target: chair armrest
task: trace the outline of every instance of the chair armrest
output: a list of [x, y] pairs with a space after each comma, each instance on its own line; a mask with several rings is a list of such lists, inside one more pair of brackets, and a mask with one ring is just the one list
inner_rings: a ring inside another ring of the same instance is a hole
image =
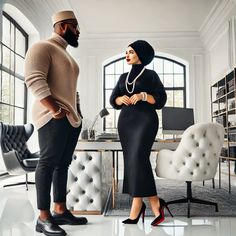
[[24, 166], [24, 169], [28, 171], [33, 171], [36, 167], [38, 163], [39, 159], [38, 157], [34, 158], [31, 158], [25, 159], [22, 161]]
[[20, 175], [25, 174], [25, 172], [22, 168], [17, 152], [14, 150], [10, 151], [5, 153], [3, 153], [3, 157], [5, 165], [7, 170], [10, 175]]
[[161, 177], [165, 177], [165, 176], [169, 169], [171, 160], [173, 157], [175, 151], [164, 149], [163, 149], [159, 151], [156, 158], [156, 166], [155, 171], [157, 175], [157, 176]]
[[29, 157], [26, 159], [39, 159], [40, 157], [40, 152], [38, 151], [39, 152], [31, 153], [30, 153]]
[[31, 171], [35, 170], [36, 167], [38, 163], [40, 157], [40, 153], [39, 151], [34, 153], [29, 153], [29, 155], [27, 156], [28, 157], [22, 160], [23, 164], [23, 168], [27, 171]]
[[158, 161], [165, 162], [169, 161], [172, 157], [172, 155], [173, 155], [175, 151], [166, 149], [163, 149], [159, 151], [157, 155], [157, 157]]

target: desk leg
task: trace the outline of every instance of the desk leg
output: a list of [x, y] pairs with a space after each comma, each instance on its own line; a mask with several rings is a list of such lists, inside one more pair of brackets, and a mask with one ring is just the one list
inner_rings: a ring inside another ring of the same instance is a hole
[[115, 208], [115, 151], [112, 151], [112, 208]]
[[119, 153], [117, 150], [116, 152], [116, 191], [118, 191], [118, 165], [119, 167], [118, 158]]

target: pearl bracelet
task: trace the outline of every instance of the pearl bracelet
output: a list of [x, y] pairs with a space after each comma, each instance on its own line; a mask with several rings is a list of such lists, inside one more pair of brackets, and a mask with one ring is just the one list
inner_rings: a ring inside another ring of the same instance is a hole
[[53, 116], [51, 117], [55, 117], [59, 115], [62, 111], [61, 106], [58, 110], [59, 111], [57, 111], [51, 115]]
[[142, 97], [142, 101], [147, 101], [147, 93], [145, 92], [141, 92]]

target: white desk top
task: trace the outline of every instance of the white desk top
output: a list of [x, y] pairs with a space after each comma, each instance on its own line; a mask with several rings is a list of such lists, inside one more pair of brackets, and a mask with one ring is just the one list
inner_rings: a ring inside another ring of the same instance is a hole
[[[76, 151], [120, 151], [122, 150], [121, 146], [120, 141], [108, 140], [84, 140], [78, 140], [78, 142], [76, 146]], [[163, 149], [175, 150], [177, 147], [179, 143], [179, 142], [174, 141], [170, 140], [163, 140], [159, 141], [155, 141], [152, 147], [152, 151], [157, 151]]]

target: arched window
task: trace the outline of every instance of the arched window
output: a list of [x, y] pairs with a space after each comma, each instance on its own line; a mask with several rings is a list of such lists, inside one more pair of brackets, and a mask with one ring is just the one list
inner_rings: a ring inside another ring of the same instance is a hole
[[28, 35], [18, 23], [9, 15], [5, 12], [3, 12], [2, 19], [2, 38], [0, 44], [0, 52], [1, 56], [0, 63], [0, 120], [6, 123], [13, 124], [21, 124], [26, 123], [27, 91], [24, 82], [24, 62], [25, 54], [27, 50], [28, 46]]
[[[152, 69], [156, 71], [165, 87], [167, 94], [167, 101], [166, 106], [182, 107], [186, 107], [186, 65], [180, 62], [175, 60], [168, 57], [160, 56], [155, 56], [154, 60], [147, 66], [148, 69]], [[109, 102], [110, 95], [121, 74], [130, 70], [130, 66], [128, 66], [125, 60], [125, 56], [106, 64], [103, 69], [104, 79], [104, 105], [108, 110], [110, 114], [104, 120], [104, 130], [108, 132], [112, 132], [116, 131], [117, 127], [117, 122], [119, 115], [120, 111], [112, 108]], [[160, 122], [160, 129], [162, 128], [161, 119], [161, 112], [157, 111], [159, 116]]]

